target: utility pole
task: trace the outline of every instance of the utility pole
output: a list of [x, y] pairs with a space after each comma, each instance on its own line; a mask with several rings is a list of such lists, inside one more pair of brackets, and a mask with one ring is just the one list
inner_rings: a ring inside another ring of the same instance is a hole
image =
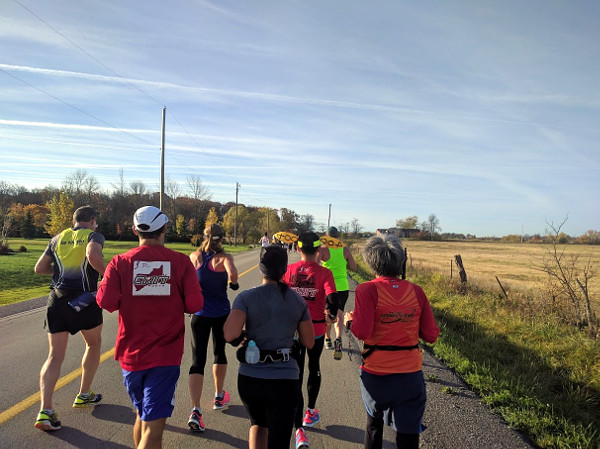
[[163, 107], [162, 114], [161, 139], [161, 152], [160, 175], [160, 185], [159, 202], [159, 206], [160, 210], [164, 211], [163, 207], [164, 187], [164, 163], [165, 141], [165, 123], [166, 107]]
[[236, 181], [236, 194], [235, 209], [235, 213], [234, 234], [234, 246], [237, 246], [237, 230], [238, 210], [238, 195], [239, 189], [241, 186]]
[[329, 210], [328, 215], [327, 228], [331, 227], [330, 226], [331, 210], [331, 204], [329, 204]]

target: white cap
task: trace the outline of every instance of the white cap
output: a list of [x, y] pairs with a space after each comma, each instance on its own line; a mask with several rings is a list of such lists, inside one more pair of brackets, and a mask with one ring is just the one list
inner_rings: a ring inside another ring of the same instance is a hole
[[146, 206], [138, 209], [135, 213], [133, 219], [136, 230], [140, 232], [152, 232], [158, 230], [169, 221], [168, 217], [159, 209], [153, 206]]

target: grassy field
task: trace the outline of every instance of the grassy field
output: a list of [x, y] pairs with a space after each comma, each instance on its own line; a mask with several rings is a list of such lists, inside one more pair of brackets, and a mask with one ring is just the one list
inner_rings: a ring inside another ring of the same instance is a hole
[[[546, 275], [535, 269], [547, 256], [551, 246], [539, 244], [516, 244], [473, 242], [441, 242], [419, 241], [403, 241], [408, 251], [408, 261], [407, 266], [415, 271], [432, 271], [450, 276], [454, 255], [460, 254], [469, 281], [489, 290], [502, 292], [495, 278], [497, 276], [510, 297], [511, 292], [520, 293], [539, 291], [547, 281]], [[600, 271], [600, 245], [569, 245], [564, 247], [566, 257], [577, 256], [580, 263], [591, 259], [593, 265]], [[600, 276], [591, 279], [590, 290], [594, 299], [600, 296]], [[453, 270], [454, 277], [458, 277], [455, 264]]]
[[[48, 244], [48, 239], [34, 239], [30, 240], [16, 239], [9, 239], [9, 247], [16, 251], [13, 255], [0, 256], [0, 306], [30, 299], [46, 295], [49, 291], [50, 277], [34, 274], [33, 269], [38, 259]], [[106, 241], [103, 253], [107, 262], [115, 255], [125, 252], [133, 247], [137, 246], [137, 242], [129, 241]], [[190, 244], [177, 242], [178, 243], [167, 243], [166, 246], [187, 255], [196, 249]], [[226, 250], [231, 254], [248, 250], [248, 245], [238, 245], [235, 247], [227, 245]], [[17, 252], [22, 245], [26, 248], [27, 252]]]
[[[570, 326], [537, 308], [526, 306], [522, 301], [530, 296], [522, 291], [538, 291], [544, 287], [544, 275], [532, 268], [544, 255], [545, 248], [537, 245], [405, 241], [409, 256], [407, 279], [423, 287], [431, 302], [441, 333], [437, 342], [428, 348], [448, 366], [456, 371], [475, 392], [512, 427], [522, 431], [538, 446], [544, 448], [600, 448], [600, 339], [593, 338], [586, 329]], [[469, 280], [467, 287], [461, 286], [457, 278], [450, 279], [450, 263], [456, 253], [461, 255]], [[567, 251], [576, 251], [583, 257], [591, 257], [596, 267], [600, 266], [600, 247], [568, 246]], [[370, 275], [358, 253], [360, 243], [352, 247], [359, 264], [359, 272], [353, 274], [360, 282], [369, 279]], [[501, 295], [495, 276], [500, 277], [509, 293], [509, 300]], [[598, 305], [597, 292], [593, 299]]]

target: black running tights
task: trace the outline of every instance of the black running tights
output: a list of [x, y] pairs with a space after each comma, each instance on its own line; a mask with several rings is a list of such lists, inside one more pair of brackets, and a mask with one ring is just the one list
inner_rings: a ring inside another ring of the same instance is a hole
[[[381, 449], [383, 441], [383, 431], [384, 423], [383, 418], [374, 418], [367, 414], [367, 423], [364, 444], [365, 449]], [[396, 433], [396, 444], [398, 449], [419, 449], [419, 434], [408, 434]]]
[[315, 408], [317, 399], [321, 385], [320, 360], [324, 345], [324, 338], [320, 337], [315, 339], [314, 347], [310, 349], [302, 348], [300, 356], [297, 361], [300, 369], [299, 382], [300, 388], [298, 408], [296, 412], [295, 425], [297, 429], [301, 427], [304, 413], [304, 397], [302, 391], [305, 359], [308, 354], [308, 377], [307, 382], [308, 404], [308, 408]]

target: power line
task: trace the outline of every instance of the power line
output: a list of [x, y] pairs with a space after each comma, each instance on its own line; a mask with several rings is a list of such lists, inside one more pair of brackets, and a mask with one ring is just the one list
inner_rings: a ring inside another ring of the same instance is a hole
[[35, 89], [44, 94], [67, 106], [72, 108], [77, 111], [85, 115], [125, 134], [149, 145], [153, 145], [153, 144], [139, 137], [113, 125], [100, 118], [95, 116], [60, 98], [20, 78], [15, 75], [10, 73], [5, 70], [0, 68], [0, 71], [13, 78], [30, 87]]
[[[166, 107], [163, 103], [156, 99], [121, 75], [87, 51], [81, 46], [54, 27], [40, 16], [17, 0], [12, 0], [15, 2], [57, 34], [98, 64], [104, 68], [148, 98], [162, 107]], [[80, 109], [75, 107], [60, 99], [14, 76], [16, 78], [28, 85], [46, 94], [59, 101], [72, 107], [82, 113], [123, 132], [128, 135], [132, 135]], [[199, 150], [207, 156], [213, 158], [210, 154], [205, 151], [171, 111], [170, 114], [174, 119], [182, 130], [189, 136]], [[179, 159], [174, 155], [169, 152], [169, 157], [172, 157], [184, 166], [188, 165]], [[223, 170], [225, 174], [233, 179], [234, 177], [227, 170]], [[198, 174], [194, 169], [189, 169], [194, 173]], [[143, 142], [153, 145], [148, 142]]]
[[56, 33], [66, 40], [90, 58], [103, 67], [121, 79], [144, 95], [148, 98], [155, 102], [164, 107], [164, 105], [160, 102], [148, 94], [143, 90], [129, 81], [129, 80], [123, 77], [118, 73], [98, 59], [88, 52], [83, 48], [51, 25], [41, 17], [17, 0], [12, 0], [18, 4], [35, 17]]

